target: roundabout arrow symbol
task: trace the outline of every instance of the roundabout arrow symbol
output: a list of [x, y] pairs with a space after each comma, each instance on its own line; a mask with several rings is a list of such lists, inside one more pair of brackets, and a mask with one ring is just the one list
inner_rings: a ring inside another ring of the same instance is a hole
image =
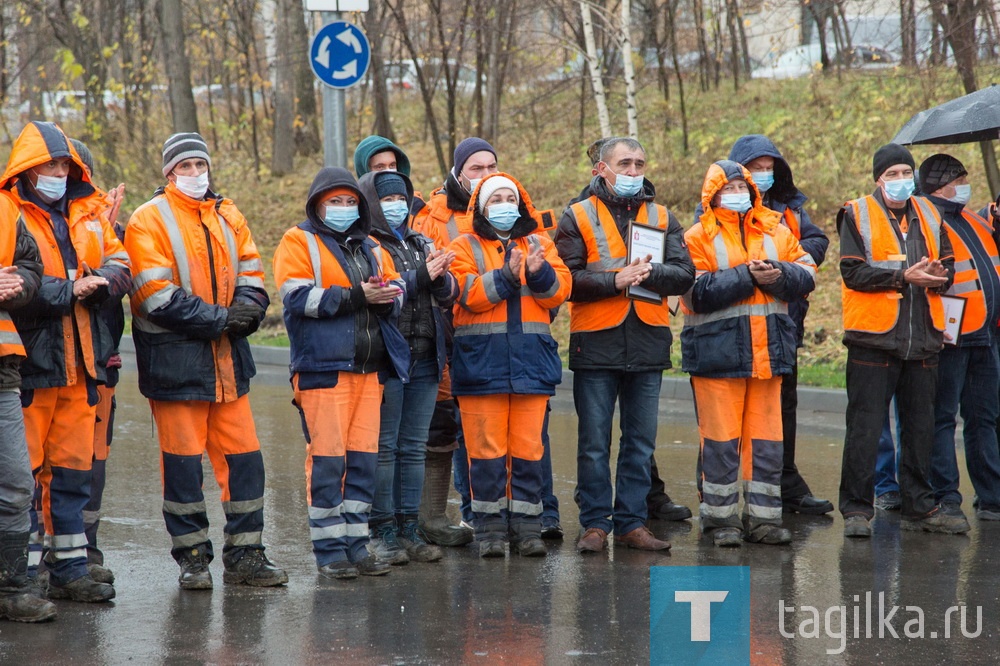
[[339, 80], [355, 78], [358, 70], [357, 65], [357, 60], [352, 60], [345, 65], [341, 70], [335, 71], [332, 75], [335, 80]]
[[326, 69], [330, 68], [329, 62], [330, 56], [329, 48], [331, 41], [329, 37], [324, 37], [320, 44], [318, 53], [314, 59]]
[[363, 49], [361, 43], [351, 29], [347, 29], [336, 35], [337, 39], [346, 45], [352, 48], [355, 54], [361, 54]]

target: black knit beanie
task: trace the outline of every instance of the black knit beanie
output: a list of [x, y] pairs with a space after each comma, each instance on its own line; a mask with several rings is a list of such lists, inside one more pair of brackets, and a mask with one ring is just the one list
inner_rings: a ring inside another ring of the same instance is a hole
[[897, 164], [906, 164], [913, 168], [915, 167], [915, 163], [911, 153], [903, 146], [895, 143], [891, 143], [883, 146], [875, 152], [873, 160], [873, 180], [877, 181], [886, 170], [890, 167]]
[[935, 154], [924, 161], [919, 168], [918, 175], [921, 194], [929, 195], [940, 188], [945, 186], [962, 176], [968, 173], [964, 166], [958, 159], [946, 154]]

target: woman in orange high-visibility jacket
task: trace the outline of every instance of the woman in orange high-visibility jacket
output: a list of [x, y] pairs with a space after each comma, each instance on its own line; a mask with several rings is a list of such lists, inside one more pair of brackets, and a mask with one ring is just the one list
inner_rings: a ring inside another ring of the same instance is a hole
[[248, 394], [255, 368], [246, 336], [256, 330], [269, 304], [261, 261], [248, 223], [232, 201], [209, 189], [212, 162], [205, 141], [198, 133], [177, 133], [164, 141], [162, 172], [168, 183], [134, 212], [126, 229], [125, 244], [133, 263], [134, 284], [130, 299], [140, 392], [149, 399], [159, 438], [163, 487], [163, 516], [172, 543], [171, 554], [180, 566], [179, 586], [183, 589], [212, 589], [213, 583], [208, 565], [214, 556], [202, 484], [202, 458], [207, 451], [220, 489], [225, 517], [223, 558], [225, 583], [262, 587], [286, 584], [287, 574], [268, 560], [263, 546], [265, 472]]
[[[683, 299], [685, 320], [681, 337], [683, 369], [691, 374], [701, 441], [697, 480], [703, 533], [711, 533], [717, 546], [739, 546], [742, 541], [782, 545], [792, 539], [788, 530], [781, 527], [782, 435], [780, 401], [781, 376], [793, 371], [796, 351], [796, 327], [788, 312], [788, 303], [810, 292], [814, 288], [815, 262], [780, 220], [780, 214], [765, 208], [749, 171], [736, 162], [724, 160], [710, 166], [704, 182], [701, 203], [704, 212], [684, 236], [697, 273], [692, 289]], [[742, 478], [744, 495], [743, 520], [739, 516], [739, 491]]]
[[306, 207], [307, 219], [284, 234], [272, 261], [284, 308], [284, 318], [291, 346], [291, 381], [306, 440], [306, 486], [310, 534], [319, 574], [325, 578], [344, 579], [387, 574], [390, 566], [368, 551], [370, 513], [375, 492], [381, 405], [384, 380], [393, 375], [408, 383], [409, 347], [396, 325], [406, 289], [389, 256], [369, 234], [372, 226], [368, 205], [353, 176], [346, 169], [329, 167], [319, 170], [309, 191]]
[[[106, 365], [114, 347], [100, 314], [101, 304], [126, 294], [131, 284], [128, 256], [104, 214], [100, 199], [77, 153], [61, 130], [54, 123], [30, 122], [16, 140], [0, 184], [15, 199], [28, 230], [36, 240], [44, 267], [44, 276], [36, 298], [11, 314], [28, 355], [20, 367], [26, 434], [32, 467], [41, 496], [41, 517], [33, 515], [33, 526], [44, 527], [50, 597], [90, 602], [107, 601], [116, 595], [112, 585], [95, 581], [88, 572], [83, 510], [88, 501], [94, 451], [93, 434], [96, 420], [97, 386], [106, 383]], [[29, 562], [29, 573], [36, 573], [43, 547], [40, 531], [35, 529]]]
[[524, 556], [543, 556], [547, 553], [541, 538], [542, 430], [547, 400], [561, 379], [561, 361], [549, 329], [550, 311], [566, 301], [571, 291], [571, 276], [547, 235], [534, 233], [537, 226], [532, 203], [520, 184], [506, 174], [493, 174], [481, 180], [470, 201], [474, 233], [460, 236], [450, 247], [456, 256], [451, 268], [462, 291], [454, 310], [455, 337], [451, 370], [452, 392], [458, 401], [470, 464], [470, 482], [476, 534], [482, 557], [504, 557], [504, 543], [509, 533], [512, 548]]

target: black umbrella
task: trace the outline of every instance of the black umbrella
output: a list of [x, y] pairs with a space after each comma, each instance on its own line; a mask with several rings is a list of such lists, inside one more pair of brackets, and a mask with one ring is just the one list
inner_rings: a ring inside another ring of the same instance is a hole
[[958, 144], [991, 140], [1000, 138], [1000, 86], [994, 85], [920, 112], [913, 116], [896, 135], [892, 142], [900, 144]]

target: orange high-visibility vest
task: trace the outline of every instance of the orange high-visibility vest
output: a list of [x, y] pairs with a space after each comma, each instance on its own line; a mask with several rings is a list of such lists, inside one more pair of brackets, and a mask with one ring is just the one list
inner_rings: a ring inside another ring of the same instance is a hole
[[[902, 248], [886, 212], [873, 196], [869, 196], [848, 202], [864, 245], [867, 263], [873, 267], [897, 270], [906, 268], [905, 248]], [[901, 299], [896, 291], [867, 293], [853, 290], [842, 284], [843, 323], [845, 331], [856, 331], [875, 334], [883, 334], [892, 330], [898, 320]], [[941, 219], [936, 207], [923, 197], [911, 197], [927, 247], [927, 256], [931, 261], [940, 258], [939, 240], [941, 229]], [[930, 290], [926, 292], [933, 324], [939, 330], [944, 330], [944, 311], [940, 295]]]
[[[5, 310], [0, 310], [0, 357], [12, 355], [26, 357], [26, 351], [9, 313]], [[12, 223], [5, 226], [0, 235], [0, 267], [13, 265], [17, 237], [17, 225]]]
[[979, 277], [982, 272], [992, 271], [1000, 276], [1000, 260], [996, 244], [992, 236], [992, 229], [987, 221], [978, 215], [966, 209], [963, 216], [975, 233], [985, 253], [989, 255], [991, 263], [987, 266], [977, 266], [970, 248], [966, 245], [961, 236], [946, 223], [945, 226], [955, 254], [955, 280], [946, 295], [961, 297], [966, 300], [961, 331], [963, 335], [978, 331], [986, 323], [987, 307], [985, 296]]
[[790, 207], [786, 207], [783, 212], [783, 221], [787, 227], [791, 230], [796, 240], [801, 240], [801, 230], [798, 216]]
[[[607, 206], [596, 197], [588, 198], [569, 207], [587, 247], [587, 270], [617, 272], [627, 264], [627, 247]], [[650, 326], [669, 327], [669, 307], [664, 297], [658, 305], [630, 299], [622, 293], [613, 297], [593, 302], [570, 302], [571, 332], [587, 332], [614, 328], [623, 322], [633, 306], [642, 321]], [[639, 208], [635, 219], [636, 223], [667, 229], [669, 218], [668, 210], [660, 204], [647, 203]]]

